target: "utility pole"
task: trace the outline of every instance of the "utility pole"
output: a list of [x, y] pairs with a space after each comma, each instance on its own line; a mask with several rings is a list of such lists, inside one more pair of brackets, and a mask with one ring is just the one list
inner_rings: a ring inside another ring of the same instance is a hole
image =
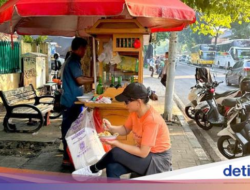
[[172, 117], [173, 99], [174, 90], [175, 74], [176, 56], [177, 46], [178, 40], [178, 36], [177, 32], [172, 32], [170, 33], [169, 52], [169, 57], [168, 59], [169, 61], [166, 73], [167, 73], [166, 82], [165, 100], [164, 113], [164, 118], [168, 121], [172, 121]]

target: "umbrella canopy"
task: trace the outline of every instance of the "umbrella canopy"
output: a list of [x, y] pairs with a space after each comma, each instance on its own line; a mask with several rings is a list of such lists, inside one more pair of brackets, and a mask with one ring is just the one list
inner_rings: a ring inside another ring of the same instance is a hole
[[189, 7], [179, 0], [41, 0], [8, 0], [0, 9], [0, 32], [13, 34], [15, 31], [19, 34], [26, 35], [34, 34], [41, 35], [72, 36], [77, 34], [81, 36], [87, 35], [86, 34], [83, 29], [90, 28], [98, 19], [105, 18], [136, 18], [141, 25], [148, 28], [153, 32], [162, 31], [179, 31], [191, 23], [195, 22], [195, 12]]

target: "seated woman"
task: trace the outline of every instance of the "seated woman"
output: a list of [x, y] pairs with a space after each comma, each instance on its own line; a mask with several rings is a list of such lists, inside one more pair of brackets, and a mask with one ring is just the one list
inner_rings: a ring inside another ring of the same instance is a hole
[[106, 130], [110, 131], [112, 133], [118, 133], [121, 135], [127, 135], [132, 131], [136, 145], [134, 146], [122, 143], [116, 140], [110, 141], [106, 140], [105, 142], [115, 147], [107, 153], [95, 164], [78, 170], [73, 173], [73, 177], [77, 179], [77, 175], [89, 177], [100, 176], [102, 170], [106, 168], [107, 177], [112, 178], [119, 178], [121, 175], [129, 173], [135, 173], [140, 176], [164, 172], [172, 170], [171, 156], [172, 158], [169, 130], [164, 120], [160, 114], [155, 111], [153, 107], [148, 104], [149, 99], [156, 99], [144, 85], [139, 83], [131, 83], [124, 89], [123, 93], [115, 97], [117, 101], [124, 102], [125, 103], [130, 114], [126, 122], [123, 126], [112, 126], [108, 120], [104, 119], [103, 122]]

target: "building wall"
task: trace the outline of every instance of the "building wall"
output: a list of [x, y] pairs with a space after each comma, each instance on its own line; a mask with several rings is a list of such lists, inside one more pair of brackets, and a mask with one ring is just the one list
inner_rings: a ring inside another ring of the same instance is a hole
[[[0, 74], [0, 90], [5, 90], [3, 91], [14, 89], [19, 87], [20, 79], [20, 75], [23, 75], [20, 73], [14, 73], [12, 74]], [[21, 45], [21, 54], [24, 54], [30, 52], [36, 52], [36, 46], [28, 43], [24, 43], [22, 40]], [[48, 44], [46, 43], [40, 45], [40, 53], [43, 53], [48, 55]], [[46, 59], [46, 71], [49, 71], [48, 70], [48, 59]], [[49, 72], [45, 72], [47, 73]]]
[[4, 91], [13, 89], [18, 88], [20, 79], [20, 73], [16, 73], [12, 74], [1, 74], [0, 77], [0, 90], [4, 90]]
[[32, 47], [30, 43], [24, 43], [22, 40], [21, 43], [21, 54], [26, 54], [24, 53], [32, 52]]
[[[16, 73], [12, 74], [0, 74], [0, 90], [3, 91], [1, 90], [5, 91], [17, 88], [19, 87], [20, 77], [20, 73]], [[1, 97], [0, 99], [0, 103], [2, 103]], [[1, 112], [1, 107], [0, 110]]]

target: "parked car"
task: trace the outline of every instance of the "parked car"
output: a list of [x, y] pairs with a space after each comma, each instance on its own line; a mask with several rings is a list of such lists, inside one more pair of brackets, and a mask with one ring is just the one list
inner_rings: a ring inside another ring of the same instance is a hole
[[181, 55], [183, 56], [179, 57], [179, 62], [183, 62], [188, 63], [190, 62], [190, 58], [189, 55]]
[[242, 79], [248, 75], [250, 76], [250, 59], [246, 60], [241, 60], [235, 63], [236, 64], [232, 67], [229, 67], [227, 72], [226, 74], [226, 78], [225, 78], [227, 86], [230, 86], [232, 84], [239, 85], [241, 80]]

